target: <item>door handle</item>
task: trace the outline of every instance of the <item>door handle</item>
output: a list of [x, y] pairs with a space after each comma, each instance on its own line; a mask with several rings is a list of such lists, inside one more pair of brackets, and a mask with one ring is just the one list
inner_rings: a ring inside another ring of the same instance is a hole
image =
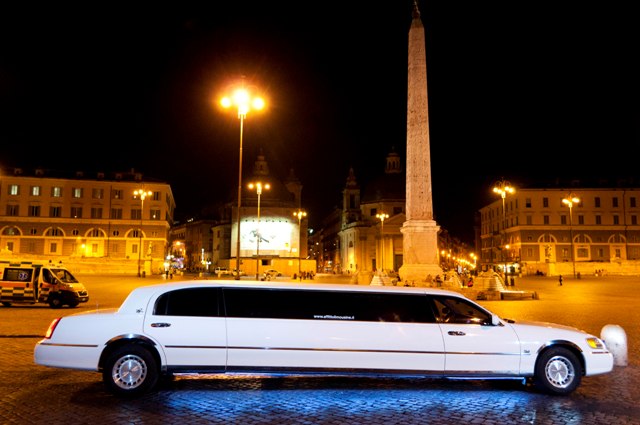
[[466, 333], [461, 331], [448, 331], [448, 334], [454, 336], [462, 336], [466, 335]]
[[172, 325], [169, 323], [153, 323], [149, 326], [156, 328], [166, 327], [170, 327]]

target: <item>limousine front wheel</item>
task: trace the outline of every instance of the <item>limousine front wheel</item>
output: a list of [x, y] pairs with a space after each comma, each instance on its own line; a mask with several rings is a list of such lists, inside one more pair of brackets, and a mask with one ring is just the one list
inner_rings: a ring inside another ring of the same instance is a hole
[[547, 350], [541, 354], [536, 364], [535, 377], [535, 384], [542, 390], [549, 393], [561, 395], [570, 393], [576, 389], [581, 381], [582, 372], [580, 363], [575, 355], [568, 349], [561, 347], [555, 347]]
[[158, 378], [158, 371], [156, 361], [149, 351], [140, 345], [130, 344], [116, 349], [108, 356], [103, 371], [103, 379], [108, 388], [114, 393], [123, 396], [136, 396], [147, 392], [153, 388], [157, 382]]

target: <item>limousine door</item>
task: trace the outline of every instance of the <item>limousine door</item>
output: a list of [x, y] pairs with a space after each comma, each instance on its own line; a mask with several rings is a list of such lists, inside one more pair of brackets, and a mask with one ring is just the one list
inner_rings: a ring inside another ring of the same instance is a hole
[[322, 291], [243, 288], [224, 288], [228, 331], [228, 370], [277, 371], [320, 373], [324, 372], [379, 373], [442, 374], [444, 370], [444, 347], [440, 329], [424, 295], [412, 295], [393, 293], [351, 292], [327, 290]]
[[519, 374], [520, 364], [520, 344], [516, 334], [509, 326], [491, 325], [491, 315], [484, 309], [466, 300], [456, 297], [435, 297], [435, 303], [436, 309], [439, 313], [446, 355], [445, 362], [446, 374], [463, 376], [467, 375], [488, 374], [495, 376], [510, 376]]
[[226, 330], [225, 319], [220, 313], [219, 296], [221, 288], [190, 288], [167, 292], [150, 303], [153, 307], [145, 320], [144, 327], [146, 333], [154, 338], [160, 345], [166, 356], [166, 364], [174, 370], [195, 371], [224, 372], [226, 365]]

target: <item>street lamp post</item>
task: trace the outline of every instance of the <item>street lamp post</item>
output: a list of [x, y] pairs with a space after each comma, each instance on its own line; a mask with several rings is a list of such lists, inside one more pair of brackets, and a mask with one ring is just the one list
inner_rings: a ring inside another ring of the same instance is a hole
[[241, 218], [242, 174], [243, 133], [244, 125], [244, 120], [250, 109], [258, 110], [263, 109], [265, 104], [264, 99], [257, 97], [253, 97], [245, 86], [243, 80], [240, 86], [230, 96], [226, 96], [221, 99], [221, 105], [225, 108], [236, 107], [238, 112], [238, 117], [240, 121], [240, 134], [238, 172], [237, 227], [236, 256], [236, 270], [235, 279], [240, 280], [240, 246], [241, 230], [240, 232]]
[[384, 275], [384, 223], [385, 219], [389, 218], [389, 214], [382, 212], [377, 214], [376, 213], [376, 218], [378, 218], [381, 222], [381, 264], [380, 271], [381, 269], [381, 274]]
[[141, 264], [142, 242], [142, 230], [144, 210], [144, 201], [146, 197], [152, 195], [152, 191], [146, 191], [143, 189], [138, 189], [133, 191], [134, 197], [139, 197], [141, 201], [140, 220], [140, 224], [138, 232], [139, 239], [138, 254], [138, 277], [142, 277], [141, 268]]
[[[248, 188], [253, 190], [255, 187], [257, 195], [257, 217], [256, 238], [257, 242], [256, 249], [256, 280], [259, 280], [259, 270], [260, 262], [259, 251], [261, 235], [260, 234], [260, 204], [262, 191], [263, 189], [268, 190], [270, 189], [270, 184], [266, 183], [258, 182], [253, 183], [249, 183]], [[238, 278], [239, 276], [239, 268], [238, 270]]]
[[515, 188], [512, 187], [508, 181], [502, 179], [496, 183], [496, 184], [493, 188], [493, 192], [499, 194], [502, 199], [503, 225], [502, 226], [503, 233], [501, 254], [504, 265], [504, 276], [506, 281], [507, 275], [507, 269], [506, 262], [504, 256], [504, 246], [506, 242], [506, 231], [507, 223], [506, 216], [505, 199], [507, 194], [511, 194], [515, 193]]
[[307, 213], [305, 211], [299, 210], [295, 212], [294, 211], [293, 216], [298, 218], [298, 231], [299, 229], [298, 236], [298, 276], [302, 275], [301, 274], [301, 223], [302, 217], [306, 217]]
[[576, 278], [575, 262], [575, 258], [573, 241], [572, 226], [572, 209], [573, 205], [579, 203], [580, 199], [574, 194], [572, 193], [562, 200], [563, 203], [569, 207], [570, 225], [570, 235], [571, 255], [573, 270], [573, 277]]

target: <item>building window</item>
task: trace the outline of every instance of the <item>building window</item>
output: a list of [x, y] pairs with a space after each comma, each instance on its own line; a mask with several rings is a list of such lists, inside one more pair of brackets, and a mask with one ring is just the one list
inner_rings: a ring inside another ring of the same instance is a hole
[[549, 206], [549, 198], [545, 197], [543, 197], [543, 207], [548, 208]]
[[35, 228], [31, 228], [29, 232], [31, 236], [34, 236], [38, 234], [37, 229]]
[[550, 221], [550, 219], [548, 215], [543, 215], [543, 224], [545, 225], [549, 225]]
[[138, 208], [135, 208], [131, 209], [131, 219], [134, 220], [141, 220], [142, 218], [142, 210]]
[[116, 237], [120, 235], [120, 232], [118, 230], [114, 230], [112, 233], [113, 236]]
[[533, 249], [531, 248], [527, 248], [527, 256], [528, 258], [532, 258], [533, 256]]
[[57, 243], [53, 242], [51, 243], [50, 244], [50, 248], [49, 252], [53, 254], [55, 254], [57, 251]]
[[39, 186], [33, 186], [30, 188], [30, 192], [31, 196], [40, 196], [41, 194], [41, 187]]
[[585, 259], [588, 258], [588, 252], [587, 248], [578, 248], [576, 251], [576, 257]]
[[161, 211], [158, 209], [151, 209], [150, 212], [150, 216], [151, 220], [160, 220], [161, 218]]
[[602, 219], [601, 221], [602, 217], [600, 215], [596, 215], [595, 218], [595, 224], [598, 225], [602, 224]]
[[29, 216], [32, 217], [40, 217], [40, 206], [33, 205], [29, 207]]
[[96, 188], [92, 189], [92, 198], [95, 199], [103, 199], [104, 197], [104, 189], [100, 188]]
[[7, 242], [6, 246], [7, 250], [12, 252], [14, 249], [14, 243], [10, 241], [8, 242]]
[[395, 215], [399, 214], [403, 212], [403, 208], [401, 207], [394, 207], [393, 210], [393, 214]]
[[63, 232], [58, 228], [51, 228], [46, 232], [46, 236], [51, 237], [56, 237], [63, 236]]
[[18, 216], [19, 214], [19, 205], [10, 205], [8, 204], [6, 208], [6, 215], [9, 216]]
[[52, 217], [61, 217], [62, 213], [62, 207], [58, 206], [51, 206], [49, 216]]
[[123, 191], [119, 189], [113, 189], [112, 192], [112, 199], [123, 199]]
[[122, 209], [120, 208], [112, 208], [111, 210], [111, 214], [110, 218], [113, 219], [122, 219]]
[[78, 229], [73, 229], [71, 233], [72, 233], [73, 236], [79, 236], [80, 232]]
[[14, 196], [20, 195], [19, 194], [19, 185], [13, 184], [12, 184], [8, 186], [8, 194]]
[[526, 215], [526, 224], [528, 225], [532, 225], [532, 216], [528, 215], [527, 217]]
[[595, 197], [594, 199], [595, 203], [595, 207], [598, 208], [602, 205], [599, 204], [601, 203], [600, 201], [600, 197]]
[[56, 198], [62, 197], [62, 187], [54, 186], [51, 190], [51, 196], [54, 197], [58, 197]]
[[349, 197], [349, 209], [355, 209], [356, 207], [356, 199], [354, 194], [350, 194]]
[[614, 225], [618, 225], [620, 224], [619, 221], [620, 221], [619, 219], [619, 215], [613, 215], [613, 223]]
[[81, 188], [73, 188], [72, 191], [72, 197], [75, 198], [82, 198], [83, 194], [83, 189]]
[[377, 213], [377, 208], [371, 208], [370, 211], [370, 216], [375, 217]]
[[569, 259], [569, 249], [567, 248], [562, 248], [561, 251], [561, 258], [566, 261], [567, 260]]
[[604, 249], [602, 248], [598, 248], [597, 251], [597, 257], [599, 258], [603, 258], [604, 256]]
[[154, 193], [153, 191], [152, 199], [155, 201], [159, 201], [161, 198], [161, 192], [157, 191], [155, 191]]
[[91, 210], [91, 218], [94, 219], [102, 219], [103, 217], [103, 209], [100, 207], [92, 207]]
[[101, 231], [102, 230], [96, 229], [92, 229], [90, 233], [90, 236], [96, 238], [102, 237], [103, 235]]
[[618, 197], [613, 197], [612, 200], [612, 207], [617, 208], [619, 206], [618, 203]]
[[71, 217], [74, 218], [82, 218], [82, 207], [71, 207]]
[[525, 206], [526, 208], [530, 208], [532, 207], [532, 203], [531, 198], [526, 198], [525, 202]]
[[579, 225], [583, 225], [585, 224], [584, 215], [580, 214], [579, 216], [578, 214], [578, 223]]
[[630, 216], [631, 220], [631, 224], [633, 225], [637, 225], [638, 224], [637, 217], [636, 215], [632, 215]]
[[637, 206], [636, 203], [636, 197], [630, 197], [630, 207], [635, 208]]
[[566, 215], [562, 215], [560, 216], [561, 222], [562, 225], [566, 225], [567, 223], [567, 217]]

